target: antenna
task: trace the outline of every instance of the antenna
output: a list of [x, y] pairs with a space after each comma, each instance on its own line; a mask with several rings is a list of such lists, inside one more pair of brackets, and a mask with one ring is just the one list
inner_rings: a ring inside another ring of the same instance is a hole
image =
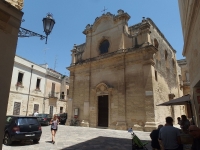
[[57, 59], [57, 54], [55, 57], [54, 67], [54, 71], [56, 69]]
[[44, 53], [44, 63], [46, 63], [46, 50], [50, 49], [49, 48], [45, 48], [43, 49]]

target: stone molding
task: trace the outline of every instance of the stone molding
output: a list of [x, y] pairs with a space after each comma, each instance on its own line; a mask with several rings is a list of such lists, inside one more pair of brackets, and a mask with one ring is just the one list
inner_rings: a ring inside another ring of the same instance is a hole
[[24, 0], [4, 0], [6, 1], [11, 5], [20, 10], [22, 10], [24, 4]]

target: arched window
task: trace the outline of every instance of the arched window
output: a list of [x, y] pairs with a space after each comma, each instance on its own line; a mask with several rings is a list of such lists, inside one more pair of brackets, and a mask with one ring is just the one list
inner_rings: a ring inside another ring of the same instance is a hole
[[108, 52], [109, 45], [110, 45], [108, 40], [105, 40], [101, 42], [99, 48], [100, 54], [103, 54]]

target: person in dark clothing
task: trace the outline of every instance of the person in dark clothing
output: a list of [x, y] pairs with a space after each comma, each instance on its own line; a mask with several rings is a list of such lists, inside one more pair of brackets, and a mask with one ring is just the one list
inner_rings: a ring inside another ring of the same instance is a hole
[[188, 129], [190, 125], [190, 123], [186, 116], [187, 115], [181, 115], [181, 119], [180, 124], [181, 128], [184, 133], [188, 133]]
[[194, 138], [191, 150], [200, 150], [200, 128], [199, 128], [196, 126], [195, 125], [191, 125], [189, 128], [189, 134]]
[[152, 150], [160, 150], [160, 147], [158, 139], [159, 135], [159, 131], [163, 126], [164, 125], [160, 125], [159, 124], [158, 129], [154, 130], [150, 133], [150, 136], [152, 140], [151, 142]]

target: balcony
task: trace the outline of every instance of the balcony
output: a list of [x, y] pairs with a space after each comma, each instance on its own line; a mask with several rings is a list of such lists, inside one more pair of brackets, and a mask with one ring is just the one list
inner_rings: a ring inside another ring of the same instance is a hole
[[60, 94], [60, 98], [61, 100], [65, 100], [65, 94]]
[[50, 100], [51, 99], [58, 99], [58, 97], [59, 93], [57, 92], [49, 92], [48, 96]]

